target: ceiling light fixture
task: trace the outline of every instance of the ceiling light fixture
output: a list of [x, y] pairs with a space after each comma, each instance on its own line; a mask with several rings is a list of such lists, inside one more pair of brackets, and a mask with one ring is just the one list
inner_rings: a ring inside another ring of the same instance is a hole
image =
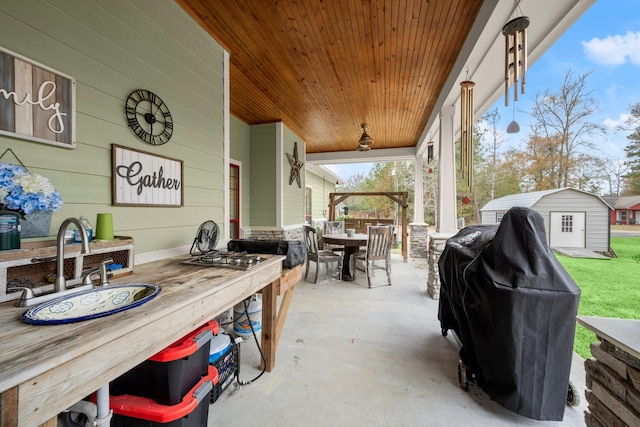
[[367, 124], [362, 122], [361, 126], [363, 130], [363, 132], [359, 140], [359, 147], [358, 145], [357, 151], [368, 151], [371, 149], [370, 145], [374, 142], [373, 140], [367, 132]]
[[513, 19], [505, 24], [501, 32], [505, 37], [505, 106], [509, 106], [509, 88], [514, 82], [514, 101], [518, 101], [518, 81], [521, 81], [521, 94], [525, 93], [527, 63], [527, 28], [530, 22], [529, 18], [525, 16], [521, 16]]

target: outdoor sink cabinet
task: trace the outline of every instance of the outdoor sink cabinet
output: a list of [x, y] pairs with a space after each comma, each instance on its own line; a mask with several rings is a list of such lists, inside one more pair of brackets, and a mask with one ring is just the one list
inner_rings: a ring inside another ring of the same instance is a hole
[[155, 298], [138, 307], [108, 316], [76, 323], [56, 325], [33, 325], [22, 322], [21, 315], [27, 309], [14, 306], [16, 301], [0, 302], [0, 390], [1, 406], [0, 425], [7, 427], [16, 426], [56, 426], [56, 415], [134, 367], [156, 353], [256, 292], [262, 292], [263, 309], [262, 342], [267, 371], [274, 369], [277, 339], [286, 315], [276, 316], [276, 300], [278, 294], [293, 289], [299, 278], [299, 267], [291, 276], [291, 280], [283, 280], [282, 264], [283, 256], [272, 255], [248, 271], [205, 267], [183, 264], [188, 256], [171, 258], [137, 266], [131, 274], [110, 279], [111, 284], [138, 282], [157, 284], [163, 289]]

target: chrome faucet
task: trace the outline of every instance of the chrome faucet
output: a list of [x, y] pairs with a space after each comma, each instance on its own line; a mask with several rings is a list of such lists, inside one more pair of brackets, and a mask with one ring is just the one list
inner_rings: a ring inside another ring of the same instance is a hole
[[[66, 218], [61, 225], [57, 235], [57, 252], [55, 256], [57, 264], [57, 272], [54, 287], [54, 292], [36, 295], [32, 289], [27, 287], [16, 287], [12, 289], [23, 291], [21, 297], [15, 306], [21, 307], [25, 307], [49, 301], [53, 299], [93, 288], [93, 284], [90, 281], [82, 285], [67, 289], [66, 280], [64, 274], [64, 243], [66, 230], [72, 222], [81, 233], [82, 248], [81, 253], [86, 254], [90, 253], [89, 240], [86, 231], [78, 219], [74, 218]], [[31, 262], [47, 261], [51, 259], [42, 260], [34, 258]], [[105, 265], [104, 270], [107, 270]]]
[[66, 218], [61, 225], [57, 235], [57, 251], [56, 255], [57, 259], [57, 270], [56, 279], [54, 287], [54, 292], [61, 292], [67, 290], [64, 272], [64, 246], [66, 230], [71, 223], [73, 223], [81, 234], [82, 254], [90, 254], [89, 241], [86, 231], [78, 218]]
[[83, 285], [93, 285], [93, 282], [91, 276], [98, 274], [100, 277], [100, 281], [99, 286], [103, 286], [103, 287], [108, 285], [108, 277], [107, 265], [114, 263], [112, 258], [101, 261], [100, 265], [87, 271], [83, 272], [83, 275], [82, 279]]

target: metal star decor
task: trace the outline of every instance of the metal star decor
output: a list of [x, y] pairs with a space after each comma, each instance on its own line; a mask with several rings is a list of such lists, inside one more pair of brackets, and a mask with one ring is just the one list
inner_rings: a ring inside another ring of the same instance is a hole
[[295, 179], [300, 189], [301, 187], [300, 171], [304, 164], [304, 163], [300, 162], [298, 158], [298, 153], [297, 142], [294, 142], [294, 148], [293, 155], [286, 153], [289, 162], [291, 167], [290, 179], [289, 183], [291, 186]]

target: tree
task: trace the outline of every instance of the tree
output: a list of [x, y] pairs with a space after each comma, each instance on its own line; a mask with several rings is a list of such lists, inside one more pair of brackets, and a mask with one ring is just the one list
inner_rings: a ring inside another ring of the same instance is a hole
[[626, 166], [628, 169], [625, 178], [625, 192], [631, 194], [640, 194], [640, 103], [637, 103], [630, 107], [630, 116], [625, 123], [627, 127], [623, 128], [632, 132], [627, 136], [628, 142], [624, 149], [626, 154]]
[[499, 159], [500, 149], [506, 140], [504, 134], [498, 130], [497, 125], [501, 117], [497, 107], [492, 111], [485, 113], [481, 119], [487, 126], [482, 132], [480, 142], [482, 150], [487, 153], [486, 158], [486, 170], [488, 177], [489, 187], [489, 200], [494, 199], [497, 185], [497, 170], [499, 163]]
[[607, 183], [609, 196], [619, 196], [622, 194], [624, 182], [624, 178], [628, 171], [626, 163], [622, 160], [618, 160], [610, 158], [605, 158], [603, 161], [603, 180]]
[[[463, 181], [461, 173], [456, 174], [456, 185], [457, 207], [458, 217], [464, 218], [466, 223], [480, 223], [479, 210], [486, 200], [480, 200], [479, 195], [486, 194], [486, 176], [483, 172], [485, 165], [482, 148], [480, 142], [482, 132], [477, 121], [473, 127], [473, 169], [471, 172], [473, 176], [473, 185], [470, 189], [465, 177]], [[456, 160], [459, 172], [460, 170], [460, 139], [456, 143]], [[483, 189], [478, 191], [479, 186]]]
[[[408, 207], [407, 214], [410, 219], [413, 215], [414, 185], [414, 161], [396, 161], [394, 162], [377, 162], [366, 176], [358, 174], [351, 177], [348, 182], [340, 191], [345, 192], [379, 192], [408, 191]], [[393, 218], [397, 204], [385, 196], [353, 196], [344, 201], [344, 205], [349, 206], [350, 216], [355, 212], [365, 212], [372, 217], [383, 218]], [[401, 208], [397, 207], [397, 212], [401, 212]]]
[[580, 180], [578, 166], [584, 166], [577, 160], [590, 161], [594, 158], [580, 158], [580, 155], [595, 150], [594, 138], [605, 134], [603, 127], [588, 120], [597, 110], [598, 106], [587, 87], [588, 74], [576, 75], [569, 70], [566, 75], [562, 85], [557, 92], [546, 91], [541, 95], [537, 95], [531, 114], [534, 120], [531, 127], [533, 133], [527, 146], [528, 161], [529, 165], [528, 170], [538, 190], [571, 186], [577, 186]]

